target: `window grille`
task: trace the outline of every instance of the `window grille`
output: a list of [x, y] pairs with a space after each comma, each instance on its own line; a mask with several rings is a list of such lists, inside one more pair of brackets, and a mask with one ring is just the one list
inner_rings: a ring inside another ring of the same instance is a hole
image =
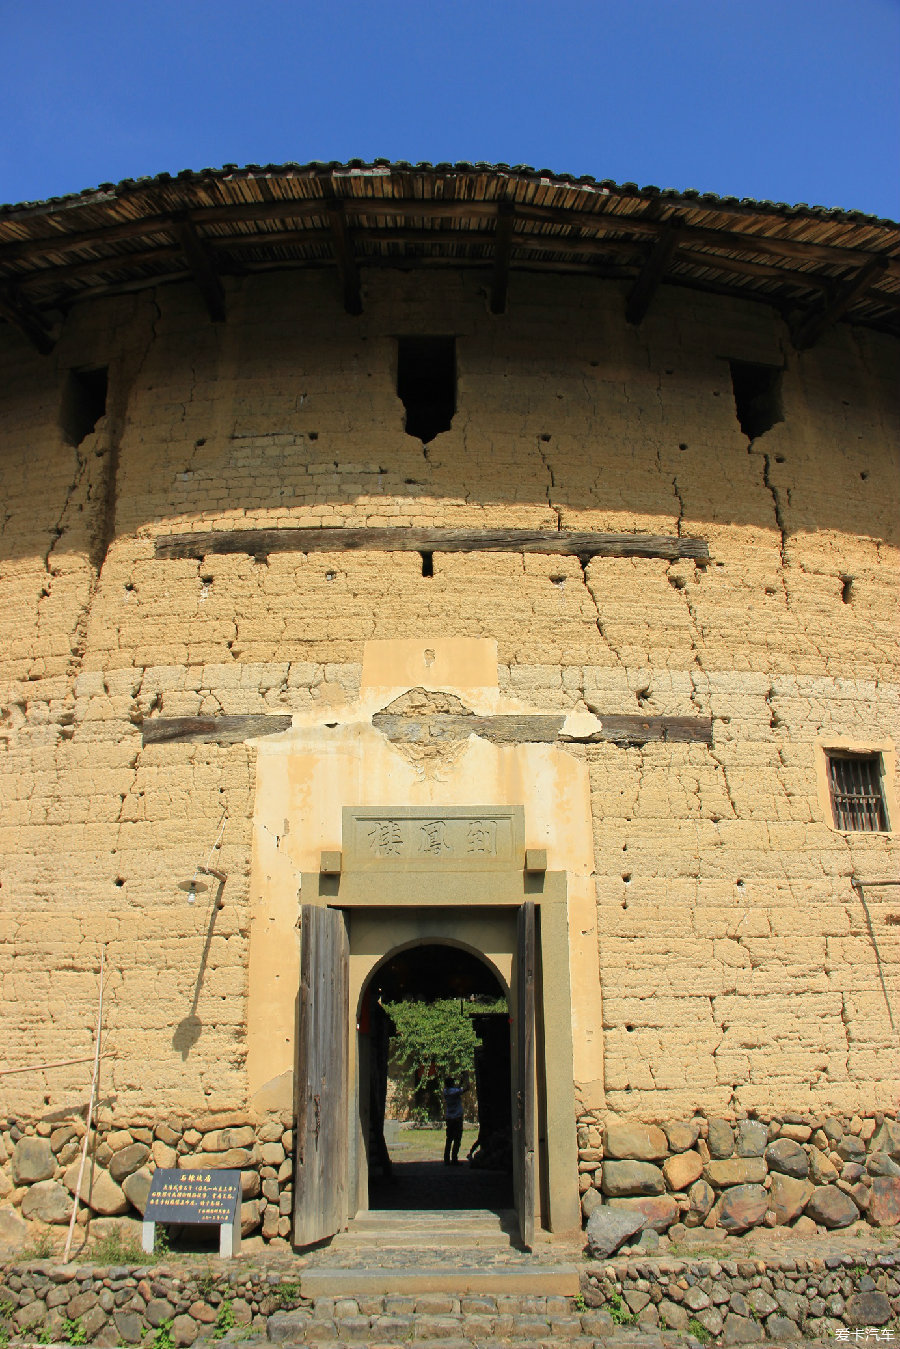
[[836, 828], [849, 831], [884, 832], [889, 828], [882, 788], [881, 755], [876, 753], [865, 755], [828, 755], [829, 786]]

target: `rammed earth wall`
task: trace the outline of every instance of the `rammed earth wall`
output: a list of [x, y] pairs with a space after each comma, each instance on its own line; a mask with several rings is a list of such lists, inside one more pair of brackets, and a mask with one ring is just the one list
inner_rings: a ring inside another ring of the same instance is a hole
[[[107, 954], [101, 1094], [127, 1129], [253, 1106], [246, 1059], [257, 743], [142, 743], [142, 727], [154, 718], [255, 712], [352, 723], [368, 641], [450, 636], [495, 641], [502, 706], [524, 710], [712, 718], [711, 743], [577, 743], [566, 746], [589, 778], [594, 858], [584, 879], [591, 902], [570, 925], [599, 973], [601, 994], [588, 1000], [573, 979], [577, 1084], [588, 1130], [613, 1119], [669, 1120], [796, 1111], [815, 1120], [896, 1107], [897, 889], [853, 887], [898, 876], [895, 835], [836, 832], [823, 788], [823, 749], [848, 745], [882, 752], [889, 812], [896, 815], [898, 589], [895, 340], [838, 324], [810, 352], [793, 351], [779, 316], [762, 306], [664, 285], [639, 329], [623, 323], [624, 285], [586, 278], [521, 276], [508, 315], [491, 316], [475, 273], [369, 273], [362, 316], [341, 313], [324, 272], [230, 278], [228, 323], [212, 325], [186, 284], [74, 306], [52, 357], [37, 358], [8, 326], [0, 330], [0, 779], [0, 1009], [5, 1066], [29, 1070], [3, 1079], [5, 1110], [17, 1119], [44, 1120], [87, 1099], [101, 943]], [[600, 530], [703, 537], [711, 561], [436, 552], [429, 577], [417, 552], [278, 553], [170, 561], [154, 555], [157, 534], [303, 524]], [[452, 428], [426, 445], [406, 434], [395, 383], [396, 333], [457, 333], [457, 409]], [[782, 366], [782, 420], [750, 441], [737, 421], [729, 360]], [[107, 413], [77, 446], [60, 429], [66, 371], [108, 365]], [[209, 858], [227, 877], [220, 911], [210, 879], [190, 905], [187, 890]], [[271, 986], [283, 1019], [291, 1020], [297, 989]]]

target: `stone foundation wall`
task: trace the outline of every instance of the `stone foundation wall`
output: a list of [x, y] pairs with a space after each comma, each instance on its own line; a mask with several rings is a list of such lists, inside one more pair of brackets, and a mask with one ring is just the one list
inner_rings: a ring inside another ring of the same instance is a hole
[[579, 1182], [585, 1219], [603, 1205], [631, 1212], [648, 1228], [671, 1234], [702, 1226], [739, 1234], [758, 1226], [792, 1226], [800, 1235], [845, 1228], [863, 1218], [876, 1227], [895, 1227], [900, 1221], [900, 1123], [883, 1113], [867, 1116], [760, 1115], [734, 1119], [702, 1117], [657, 1126], [603, 1121], [597, 1112], [583, 1112], [578, 1121]]
[[205, 1331], [207, 1340], [233, 1326], [246, 1328], [246, 1334], [263, 1332], [269, 1315], [300, 1304], [297, 1283], [270, 1271], [245, 1270], [200, 1272], [195, 1268], [172, 1268], [163, 1264], [102, 1266], [37, 1262], [0, 1267], [0, 1327], [32, 1344], [41, 1332], [63, 1342], [66, 1323], [78, 1322], [86, 1342], [107, 1349], [123, 1345], [140, 1344], [144, 1337], [168, 1323], [175, 1345], [188, 1346]]
[[489, 1295], [454, 1297], [443, 1295], [303, 1299], [293, 1275], [275, 1270], [206, 1268], [169, 1265], [57, 1265], [45, 1261], [0, 1266], [0, 1330], [28, 1342], [58, 1340], [76, 1324], [84, 1338], [78, 1341], [106, 1349], [140, 1343], [163, 1326], [177, 1347], [210, 1340], [233, 1325], [242, 1338], [265, 1334], [272, 1343], [320, 1340], [340, 1342], [445, 1336], [449, 1326], [465, 1333], [467, 1315], [477, 1322], [480, 1334], [510, 1335], [577, 1343], [581, 1335], [606, 1340], [614, 1326], [661, 1327], [712, 1337], [726, 1344], [789, 1340], [800, 1337], [849, 1339], [856, 1329], [865, 1327], [865, 1339], [900, 1315], [900, 1257], [871, 1253], [806, 1259], [785, 1258], [724, 1260], [617, 1260], [582, 1272], [582, 1304], [560, 1297]]
[[[242, 1173], [242, 1234], [260, 1234], [266, 1242], [285, 1246], [291, 1230], [293, 1183], [293, 1120], [289, 1112], [254, 1121], [244, 1112], [219, 1112], [191, 1117], [169, 1116], [165, 1122], [121, 1123], [105, 1113], [92, 1131], [78, 1220], [82, 1226], [98, 1218], [141, 1218], [156, 1167], [194, 1169], [236, 1169]], [[37, 1230], [68, 1224], [79, 1173], [85, 1126], [80, 1114], [58, 1123], [6, 1121], [0, 1137], [0, 1245], [23, 1246]]]
[[615, 1260], [596, 1272], [582, 1274], [583, 1295], [586, 1305], [606, 1310], [617, 1323], [647, 1327], [666, 1326], [677, 1331], [701, 1331], [728, 1344], [759, 1342], [767, 1338], [779, 1342], [800, 1337], [849, 1339], [850, 1329], [868, 1327], [866, 1336], [900, 1316], [900, 1260], [897, 1255], [833, 1255], [823, 1258], [784, 1258], [724, 1260]]

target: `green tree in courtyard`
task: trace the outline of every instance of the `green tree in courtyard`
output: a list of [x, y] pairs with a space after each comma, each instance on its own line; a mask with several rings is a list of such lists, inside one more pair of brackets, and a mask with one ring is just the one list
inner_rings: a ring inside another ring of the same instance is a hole
[[[401, 1098], [412, 1116], [421, 1120], [442, 1118], [443, 1112], [441, 1093], [444, 1077], [451, 1076], [458, 1080], [466, 1076], [474, 1086], [474, 1052], [477, 1040], [471, 1018], [458, 999], [439, 999], [431, 1002], [408, 1000], [383, 1004], [398, 1030], [392, 1041], [392, 1075], [399, 1085]], [[478, 1005], [478, 1012], [505, 1010], [505, 1003], [501, 1000], [488, 1006]]]

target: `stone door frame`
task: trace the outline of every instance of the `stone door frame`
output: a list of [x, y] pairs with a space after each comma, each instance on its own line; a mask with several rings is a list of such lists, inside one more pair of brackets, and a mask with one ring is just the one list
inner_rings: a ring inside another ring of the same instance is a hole
[[[566, 873], [525, 869], [524, 807], [439, 807], [343, 808], [343, 847], [339, 854], [322, 854], [322, 871], [302, 874], [303, 902], [343, 909], [347, 913], [351, 944], [349, 1106], [347, 1122], [351, 1185], [360, 1168], [359, 1111], [356, 1021], [360, 994], [379, 963], [396, 948], [434, 932], [438, 939], [463, 946], [498, 971], [509, 988], [516, 942], [515, 917], [524, 900], [533, 900], [539, 909], [539, 990], [536, 1002], [537, 1145], [536, 1150], [535, 1225], [554, 1232], [579, 1230], [581, 1221], [578, 1181]], [[493, 854], [462, 853], [457, 844], [472, 821], [495, 821]], [[447, 853], [423, 854], [406, 845], [429, 822], [446, 821]], [[366, 844], [373, 819], [397, 823], [397, 834], [407, 841], [398, 851], [379, 852]], [[483, 948], [492, 923], [510, 930], [502, 964]], [[366, 951], [358, 949], [363, 932]]]

